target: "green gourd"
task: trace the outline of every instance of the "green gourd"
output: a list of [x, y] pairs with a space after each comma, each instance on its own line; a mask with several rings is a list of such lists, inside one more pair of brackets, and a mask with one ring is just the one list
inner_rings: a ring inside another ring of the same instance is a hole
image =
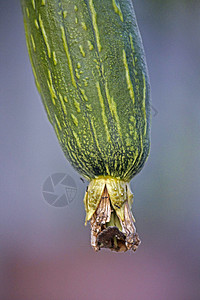
[[41, 96], [49, 120], [53, 126], [60, 144], [68, 160], [79, 173], [90, 181], [84, 200], [86, 211], [86, 222], [91, 220], [91, 241], [93, 248], [97, 251], [103, 247], [118, 251], [135, 250], [139, 244], [139, 239], [134, 226], [134, 220], [130, 208], [132, 204], [133, 195], [130, 189], [129, 182], [142, 168], [148, 156], [150, 147], [150, 85], [143, 47], [134, 12], [132, 2], [127, 0], [21, 0], [27, 45], [37, 88]]

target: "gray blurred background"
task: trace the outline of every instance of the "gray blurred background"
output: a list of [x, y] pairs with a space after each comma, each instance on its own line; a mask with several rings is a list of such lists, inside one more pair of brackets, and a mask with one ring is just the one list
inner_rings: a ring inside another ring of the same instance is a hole
[[[46, 117], [40, 98], [35, 86], [26, 47], [22, 16], [19, 1], [6, 0], [0, 3], [0, 169], [0, 300], [45, 300], [108, 299], [163, 300], [167, 299], [200, 300], [200, 203], [199, 199], [200, 173], [200, 36], [200, 1], [187, 1], [135, 0], [134, 5], [146, 52], [152, 88], [153, 107], [159, 112], [152, 119], [152, 145], [149, 159], [142, 172], [130, 183], [135, 197], [133, 209], [142, 243], [136, 253], [117, 254], [102, 250], [97, 255], [90, 247], [90, 226], [84, 227], [85, 214], [82, 200], [87, 183], [80, 180], [80, 176], [76, 173], [65, 159], [52, 128]], [[75, 199], [64, 208], [55, 208], [46, 203], [42, 194], [42, 186], [47, 177], [58, 172], [69, 174], [76, 181], [77, 191]]]

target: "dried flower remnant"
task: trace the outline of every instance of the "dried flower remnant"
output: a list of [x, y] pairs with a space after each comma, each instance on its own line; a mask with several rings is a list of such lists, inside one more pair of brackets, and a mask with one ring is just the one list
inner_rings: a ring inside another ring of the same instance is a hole
[[[97, 207], [94, 213], [92, 214], [90, 222], [91, 230], [91, 244], [94, 250], [98, 251], [102, 248], [107, 248], [114, 251], [119, 252], [124, 252], [128, 250], [136, 251], [140, 243], [140, 240], [135, 228], [134, 224], [135, 220], [132, 214], [131, 210], [132, 198], [132, 193], [127, 189], [129, 188], [127, 184], [119, 181], [125, 193], [122, 193], [124, 197], [124, 201], [117, 201], [116, 192], [112, 198], [110, 196], [107, 187], [114, 183], [116, 186], [114, 189], [115, 193], [117, 190], [117, 184], [116, 180], [107, 177], [107, 180], [103, 180], [102, 185], [104, 184], [104, 188]], [[89, 208], [88, 190], [85, 198], [85, 205]], [[111, 194], [114, 188], [110, 188]], [[100, 191], [102, 188], [100, 186]]]

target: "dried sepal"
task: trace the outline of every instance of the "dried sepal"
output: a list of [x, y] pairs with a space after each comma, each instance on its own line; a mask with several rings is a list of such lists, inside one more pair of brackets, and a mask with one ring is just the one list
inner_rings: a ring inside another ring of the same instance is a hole
[[[110, 178], [99, 178], [101, 179], [96, 179], [91, 182], [86, 193], [84, 201], [86, 209], [86, 224], [88, 220], [90, 220], [91, 230], [91, 244], [94, 250], [98, 251], [102, 248], [107, 248], [119, 252], [123, 252], [129, 250], [135, 251], [139, 245], [140, 241], [134, 225], [135, 220], [131, 211], [131, 205], [133, 200], [133, 196], [128, 183], [118, 179]], [[94, 195], [98, 195], [96, 202], [94, 197], [90, 198], [90, 195]], [[95, 186], [99, 191], [93, 191]], [[102, 191], [102, 193], [99, 198], [100, 191]]]

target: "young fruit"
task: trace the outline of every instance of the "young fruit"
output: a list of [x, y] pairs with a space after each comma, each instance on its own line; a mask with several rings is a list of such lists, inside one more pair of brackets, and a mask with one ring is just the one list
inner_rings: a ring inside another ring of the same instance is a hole
[[128, 183], [142, 168], [149, 154], [150, 142], [150, 89], [149, 80], [143, 47], [132, 4], [130, 0], [25, 0], [21, 0], [28, 50], [37, 87], [40, 94], [49, 119], [54, 128], [60, 144], [68, 160], [78, 172], [90, 181], [84, 200], [86, 211], [86, 222], [91, 220], [91, 243], [95, 250], [105, 247], [117, 251], [135, 250], [140, 243], [134, 225], [134, 219], [130, 208], [134, 199]]

